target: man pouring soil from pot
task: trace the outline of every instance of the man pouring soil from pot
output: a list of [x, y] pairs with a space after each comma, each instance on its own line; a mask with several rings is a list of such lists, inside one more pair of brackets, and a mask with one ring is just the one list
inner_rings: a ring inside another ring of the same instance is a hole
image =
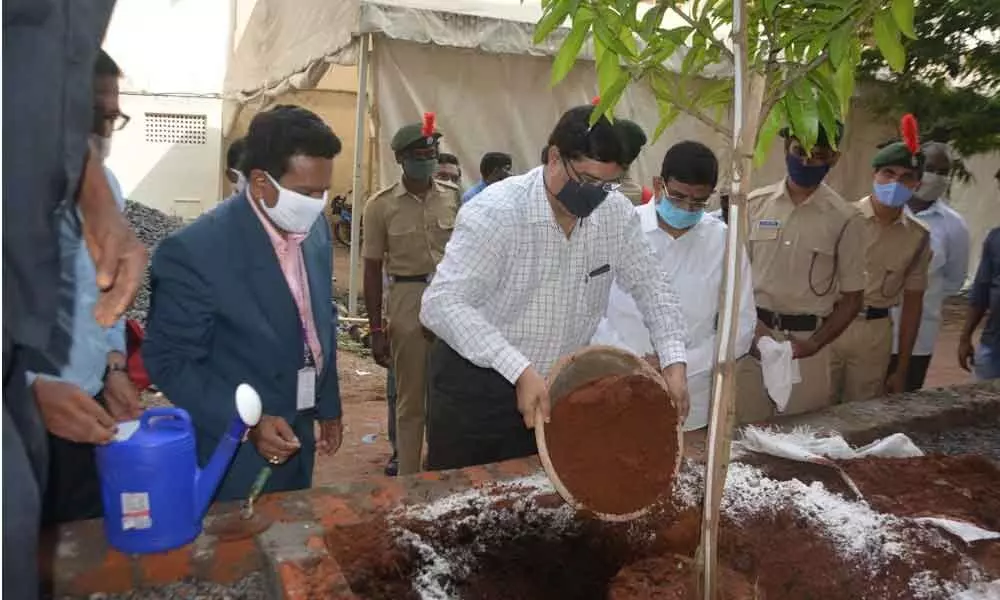
[[429, 357], [427, 422], [428, 468], [438, 470], [495, 462], [536, 453], [533, 429], [537, 412], [547, 421], [551, 405], [545, 376], [556, 361], [588, 344], [606, 308], [613, 279], [634, 298], [648, 328], [669, 392], [678, 406], [681, 418], [687, 414], [686, 332], [678, 300], [667, 277], [660, 270], [631, 203], [618, 191], [629, 153], [614, 126], [604, 117], [590, 126], [591, 105], [573, 108], [563, 115], [549, 137], [546, 163], [524, 175], [511, 177], [489, 187], [459, 213], [454, 232], [434, 278], [424, 294], [420, 316], [424, 325], [438, 336]]

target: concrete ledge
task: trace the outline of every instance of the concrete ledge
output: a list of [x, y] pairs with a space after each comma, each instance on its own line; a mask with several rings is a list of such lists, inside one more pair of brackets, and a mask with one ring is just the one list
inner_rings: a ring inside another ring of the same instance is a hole
[[[323, 534], [337, 527], [355, 525], [401, 505], [423, 503], [487, 482], [509, 480], [541, 471], [540, 462], [535, 457], [447, 472], [426, 473], [406, 478], [373, 477], [304, 491], [266, 496], [254, 508], [272, 521], [271, 527], [252, 539], [225, 542], [205, 533], [191, 545], [165, 554], [138, 557], [122, 555], [107, 546], [100, 521], [77, 523], [47, 533], [42, 557], [43, 575], [55, 596], [85, 597], [94, 593], [120, 593], [136, 588], [157, 587], [189, 577], [228, 585], [261, 569], [274, 597], [288, 600], [327, 599], [346, 600], [355, 598], [335, 559], [326, 548]], [[968, 425], [1000, 414], [1000, 381], [946, 388], [834, 407], [815, 414], [777, 419], [773, 422], [784, 429], [804, 424], [813, 428], [839, 431], [853, 443], [864, 443], [896, 431], [917, 431]], [[215, 506], [205, 524], [239, 509], [235, 503]]]

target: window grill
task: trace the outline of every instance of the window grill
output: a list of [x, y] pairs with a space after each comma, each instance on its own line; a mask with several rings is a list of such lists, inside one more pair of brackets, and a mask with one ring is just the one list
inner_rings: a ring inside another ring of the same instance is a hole
[[145, 138], [147, 142], [154, 143], [201, 145], [207, 144], [207, 115], [175, 113], [156, 113], [146, 112], [145, 117]]

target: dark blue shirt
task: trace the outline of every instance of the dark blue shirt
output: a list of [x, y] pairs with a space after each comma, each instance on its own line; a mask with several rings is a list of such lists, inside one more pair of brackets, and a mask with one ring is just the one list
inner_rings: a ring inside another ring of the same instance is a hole
[[974, 282], [970, 291], [970, 305], [976, 308], [984, 309], [988, 311], [985, 324], [981, 336], [980, 343], [993, 349], [1000, 349], [1000, 226], [990, 231], [983, 245], [982, 255]]

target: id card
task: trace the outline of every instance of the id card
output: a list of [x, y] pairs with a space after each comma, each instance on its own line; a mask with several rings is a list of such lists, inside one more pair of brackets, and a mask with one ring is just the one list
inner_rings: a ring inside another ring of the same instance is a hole
[[316, 400], [316, 369], [313, 367], [304, 367], [297, 372], [297, 410], [301, 411], [314, 408]]

